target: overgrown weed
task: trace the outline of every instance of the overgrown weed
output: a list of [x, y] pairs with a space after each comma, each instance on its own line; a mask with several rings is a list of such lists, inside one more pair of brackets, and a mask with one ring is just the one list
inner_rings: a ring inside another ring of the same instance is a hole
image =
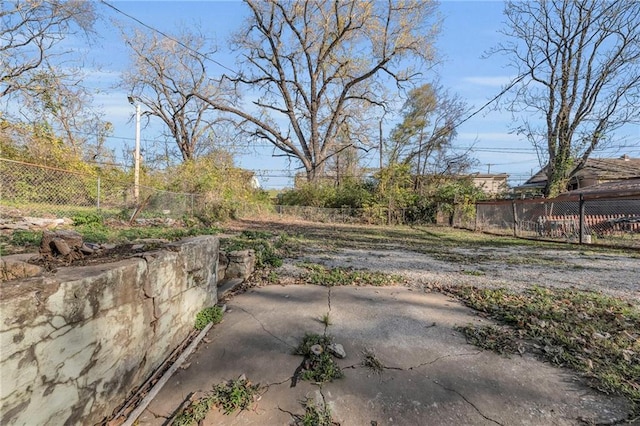
[[[294, 350], [294, 354], [300, 355], [305, 357], [303, 364], [304, 366], [299, 377], [303, 380], [312, 381], [316, 383], [323, 383], [344, 377], [344, 373], [334, 360], [332, 355], [328, 348], [333, 342], [333, 338], [327, 334], [323, 335], [307, 333], [299, 344]], [[321, 348], [320, 353], [316, 353], [313, 349], [318, 346]]]
[[[449, 289], [472, 308], [484, 312], [513, 329], [517, 337], [531, 342], [533, 349], [554, 364], [570, 367], [584, 374], [593, 386], [606, 393], [620, 394], [628, 398], [634, 406], [636, 414], [640, 414], [640, 310], [627, 301], [593, 292], [570, 289], [553, 289], [535, 286], [522, 293], [517, 293], [501, 289], [483, 289], [466, 286]], [[507, 352], [517, 350], [510, 339], [497, 340], [504, 328], [483, 327], [478, 329], [466, 328], [462, 329], [470, 342], [490, 349]]]
[[304, 415], [294, 415], [294, 426], [332, 426], [338, 424], [332, 421], [332, 415], [329, 407], [325, 404], [319, 407], [312, 399], [308, 398], [302, 403], [305, 410]]
[[337, 286], [345, 286], [349, 285], [362, 286], [370, 285], [375, 286], [383, 286], [398, 285], [407, 281], [402, 276], [387, 274], [381, 272], [357, 270], [341, 267], [329, 268], [318, 264], [306, 263], [302, 263], [299, 265], [309, 271], [305, 277], [305, 282], [316, 285], [323, 285], [328, 287]]

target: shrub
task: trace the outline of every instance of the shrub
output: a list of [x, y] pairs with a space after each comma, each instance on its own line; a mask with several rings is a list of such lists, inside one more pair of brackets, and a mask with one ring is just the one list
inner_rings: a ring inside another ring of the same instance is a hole
[[205, 308], [198, 313], [196, 317], [194, 328], [197, 330], [202, 330], [210, 323], [217, 324], [221, 322], [223, 316], [223, 312], [221, 308], [217, 306], [213, 306], [211, 307]]

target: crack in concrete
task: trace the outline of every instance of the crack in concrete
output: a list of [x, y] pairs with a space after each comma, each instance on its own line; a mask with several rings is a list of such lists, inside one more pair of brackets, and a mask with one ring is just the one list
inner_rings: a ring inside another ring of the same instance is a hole
[[475, 404], [470, 401], [461, 393], [455, 389], [449, 388], [440, 383], [436, 380], [432, 380], [432, 382], [447, 391], [455, 393], [474, 409], [475, 409], [477, 413], [485, 419], [494, 423], [501, 426], [505, 426], [496, 420], [485, 415]]
[[[424, 366], [433, 364], [443, 359], [454, 357], [463, 356], [471, 356], [480, 354], [482, 351], [477, 352], [445, 355], [438, 357], [430, 361], [419, 364], [415, 366], [407, 367], [401, 367], [389, 366], [382, 364], [382, 368], [386, 370], [409, 371], [420, 368]], [[366, 366], [361, 363], [351, 365], [347, 366], [341, 368], [346, 369], [366, 368]]]
[[327, 300], [328, 310], [326, 318], [326, 320], [322, 322], [324, 322], [324, 333], [322, 333], [326, 336], [327, 335], [327, 331], [330, 324], [331, 303], [331, 286], [328, 287]]
[[265, 386], [267, 389], [272, 386], [276, 386], [284, 384], [290, 381], [291, 380], [291, 376], [290, 376], [286, 379], [278, 382], [270, 383], [266, 384]]
[[264, 331], [275, 339], [293, 349], [295, 349], [295, 347], [284, 340], [277, 336], [266, 328], [264, 324], [252, 313], [241, 307], [236, 308], [246, 313], [250, 316], [257, 322], [258, 322], [263, 330]]
[[455, 354], [445, 355], [438, 357], [431, 361], [419, 364], [420, 365], [410, 367], [406, 370], [408, 371], [423, 367], [424, 366], [433, 364], [443, 359], [454, 357], [463, 356], [472, 356], [480, 354], [483, 351], [476, 351], [478, 352]]
[[146, 411], [147, 411], [152, 415], [153, 415], [155, 419], [161, 418], [167, 420], [170, 418], [168, 416], [160, 415], [155, 413], [149, 408], [147, 408]]

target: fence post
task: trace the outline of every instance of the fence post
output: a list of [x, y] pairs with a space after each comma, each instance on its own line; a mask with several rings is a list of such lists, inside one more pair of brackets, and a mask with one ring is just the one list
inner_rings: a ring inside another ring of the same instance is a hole
[[518, 222], [517, 214], [516, 201], [514, 200], [512, 200], [512, 205], [513, 223], [513, 227], [514, 237], [516, 237], [518, 236], [517, 227], [517, 220]]
[[101, 188], [101, 180], [99, 175], [97, 178], [97, 209], [99, 212], [100, 208], [100, 204]]
[[478, 230], [478, 213], [479, 207], [478, 209], [478, 204], [476, 201], [475, 206], [475, 215], [474, 228], [474, 232], [477, 232]]
[[579, 200], [579, 244], [583, 244], [583, 234], [585, 230], [584, 222], [585, 220], [585, 208], [584, 195], [580, 193]]

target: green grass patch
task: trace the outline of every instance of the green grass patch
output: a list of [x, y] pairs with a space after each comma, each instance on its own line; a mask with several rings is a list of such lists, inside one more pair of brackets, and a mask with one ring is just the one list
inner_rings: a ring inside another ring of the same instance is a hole
[[[333, 338], [328, 335], [322, 335], [307, 333], [299, 344], [294, 350], [294, 354], [300, 355], [305, 357], [305, 367], [301, 373], [300, 379], [310, 381], [317, 383], [323, 383], [344, 377], [344, 374], [333, 358], [328, 348], [333, 342]], [[317, 345], [321, 347], [321, 354], [314, 353], [312, 348]]]
[[221, 322], [223, 317], [223, 312], [221, 308], [217, 306], [213, 306], [202, 309], [196, 316], [194, 327], [197, 330], [201, 330], [205, 328], [209, 323], [217, 324]]
[[461, 272], [465, 275], [474, 276], [483, 276], [487, 274], [483, 271], [477, 270], [464, 270]]
[[250, 231], [244, 231], [237, 237], [223, 240], [220, 247], [227, 252], [237, 251], [250, 249], [254, 251], [255, 255], [257, 268], [276, 267], [282, 266], [283, 262], [282, 256], [280, 252], [284, 244], [283, 240], [280, 236], [272, 234], [268, 232]]
[[[484, 312], [513, 329], [516, 337], [524, 339], [532, 343], [534, 349], [552, 363], [572, 368], [584, 374], [596, 388], [606, 393], [613, 393], [625, 396], [634, 404], [636, 414], [640, 414], [640, 309], [627, 301], [593, 292], [570, 289], [551, 289], [536, 286], [522, 293], [511, 292], [504, 289], [482, 289], [465, 286], [450, 289], [453, 293], [474, 309]], [[506, 334], [504, 328], [483, 327], [475, 330], [468, 328], [462, 330], [472, 343], [495, 350], [513, 351], [517, 347], [499, 335]]]
[[364, 286], [368, 285], [375, 286], [381, 286], [398, 285], [405, 282], [404, 278], [398, 275], [394, 275], [386, 274], [381, 272], [357, 270], [342, 267], [330, 268], [321, 265], [308, 263], [301, 263], [299, 266], [309, 271], [305, 277], [306, 282], [317, 285], [323, 285], [328, 287], [353, 285], [358, 286]]

